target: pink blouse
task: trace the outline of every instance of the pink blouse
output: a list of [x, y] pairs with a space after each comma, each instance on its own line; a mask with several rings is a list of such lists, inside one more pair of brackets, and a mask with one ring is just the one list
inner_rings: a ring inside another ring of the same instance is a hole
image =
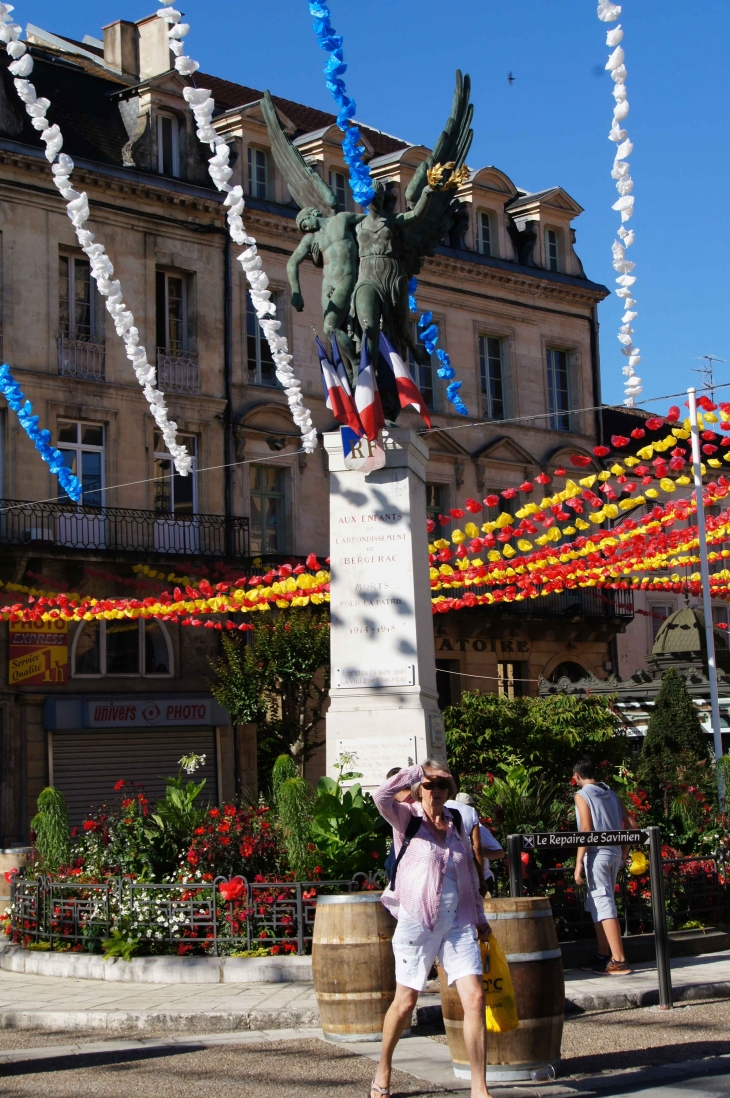
[[[394, 890], [387, 888], [381, 897], [384, 905], [397, 919], [401, 909], [427, 929], [432, 931], [437, 917], [445, 872], [451, 850], [458, 884], [457, 927], [488, 925], [484, 911], [469, 836], [457, 833], [447, 807], [444, 814], [449, 823], [450, 843], [440, 840], [427, 822], [419, 828], [398, 868]], [[402, 846], [408, 824], [413, 815], [424, 816], [421, 803], [407, 804], [395, 800], [395, 794], [424, 778], [423, 767], [417, 765], [401, 770], [372, 794], [379, 812], [393, 827], [396, 855]]]

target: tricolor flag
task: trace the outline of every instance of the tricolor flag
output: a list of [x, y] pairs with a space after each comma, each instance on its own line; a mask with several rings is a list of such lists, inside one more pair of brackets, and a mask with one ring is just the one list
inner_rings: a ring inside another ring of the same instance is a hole
[[357, 410], [365, 435], [369, 441], [374, 441], [385, 424], [380, 397], [374, 370], [369, 355], [367, 332], [363, 336], [360, 366], [355, 394], [355, 402]]
[[415, 407], [422, 417], [429, 428], [431, 427], [431, 420], [423, 398], [406, 365], [388, 340], [382, 331], [380, 337], [379, 349], [381, 358], [390, 368], [394, 377], [401, 408]]
[[[364, 433], [355, 406], [345, 371], [338, 350], [339, 367], [334, 366], [330, 360], [318, 336], [316, 336], [317, 350], [321, 368], [324, 395], [327, 408], [331, 410], [335, 419], [353, 430], [360, 436]], [[333, 336], [333, 352], [336, 347], [336, 342]]]

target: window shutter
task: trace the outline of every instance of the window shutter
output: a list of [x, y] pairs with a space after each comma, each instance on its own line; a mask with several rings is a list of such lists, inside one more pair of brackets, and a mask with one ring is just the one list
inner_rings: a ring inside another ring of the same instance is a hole
[[514, 418], [515, 412], [514, 387], [511, 340], [507, 338], [501, 340], [502, 359], [503, 387], [504, 419]]

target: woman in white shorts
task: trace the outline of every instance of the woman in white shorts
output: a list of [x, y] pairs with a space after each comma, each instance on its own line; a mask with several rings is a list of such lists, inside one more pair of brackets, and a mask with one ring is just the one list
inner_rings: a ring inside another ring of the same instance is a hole
[[[381, 1057], [371, 1089], [371, 1098], [389, 1097], [392, 1054], [403, 1031], [410, 1023], [420, 990], [424, 991], [433, 962], [438, 959], [445, 971], [450, 985], [455, 983], [464, 1009], [464, 1035], [471, 1066], [471, 1098], [489, 1098], [486, 1086], [486, 1030], [480, 940], [486, 940], [491, 932], [484, 913], [469, 835], [463, 826], [457, 826], [456, 813], [445, 807], [445, 802], [456, 795], [455, 781], [444, 765], [427, 759], [426, 763], [400, 770], [373, 794], [377, 808], [393, 829], [397, 860], [394, 876], [382, 897], [382, 903], [399, 920], [393, 939], [396, 970], [396, 995], [384, 1021]], [[397, 794], [410, 786], [414, 802], [410, 804], [395, 799]]]

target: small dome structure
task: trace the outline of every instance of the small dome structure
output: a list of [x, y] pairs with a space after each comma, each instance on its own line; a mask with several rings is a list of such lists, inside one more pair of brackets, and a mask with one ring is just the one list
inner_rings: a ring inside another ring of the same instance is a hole
[[[704, 612], [698, 609], [685, 607], [670, 615], [662, 624], [657, 633], [652, 649], [652, 656], [668, 655], [677, 655], [681, 653], [706, 653], [707, 647]], [[722, 631], [714, 627], [715, 645], [722, 650], [727, 648], [727, 638]]]

